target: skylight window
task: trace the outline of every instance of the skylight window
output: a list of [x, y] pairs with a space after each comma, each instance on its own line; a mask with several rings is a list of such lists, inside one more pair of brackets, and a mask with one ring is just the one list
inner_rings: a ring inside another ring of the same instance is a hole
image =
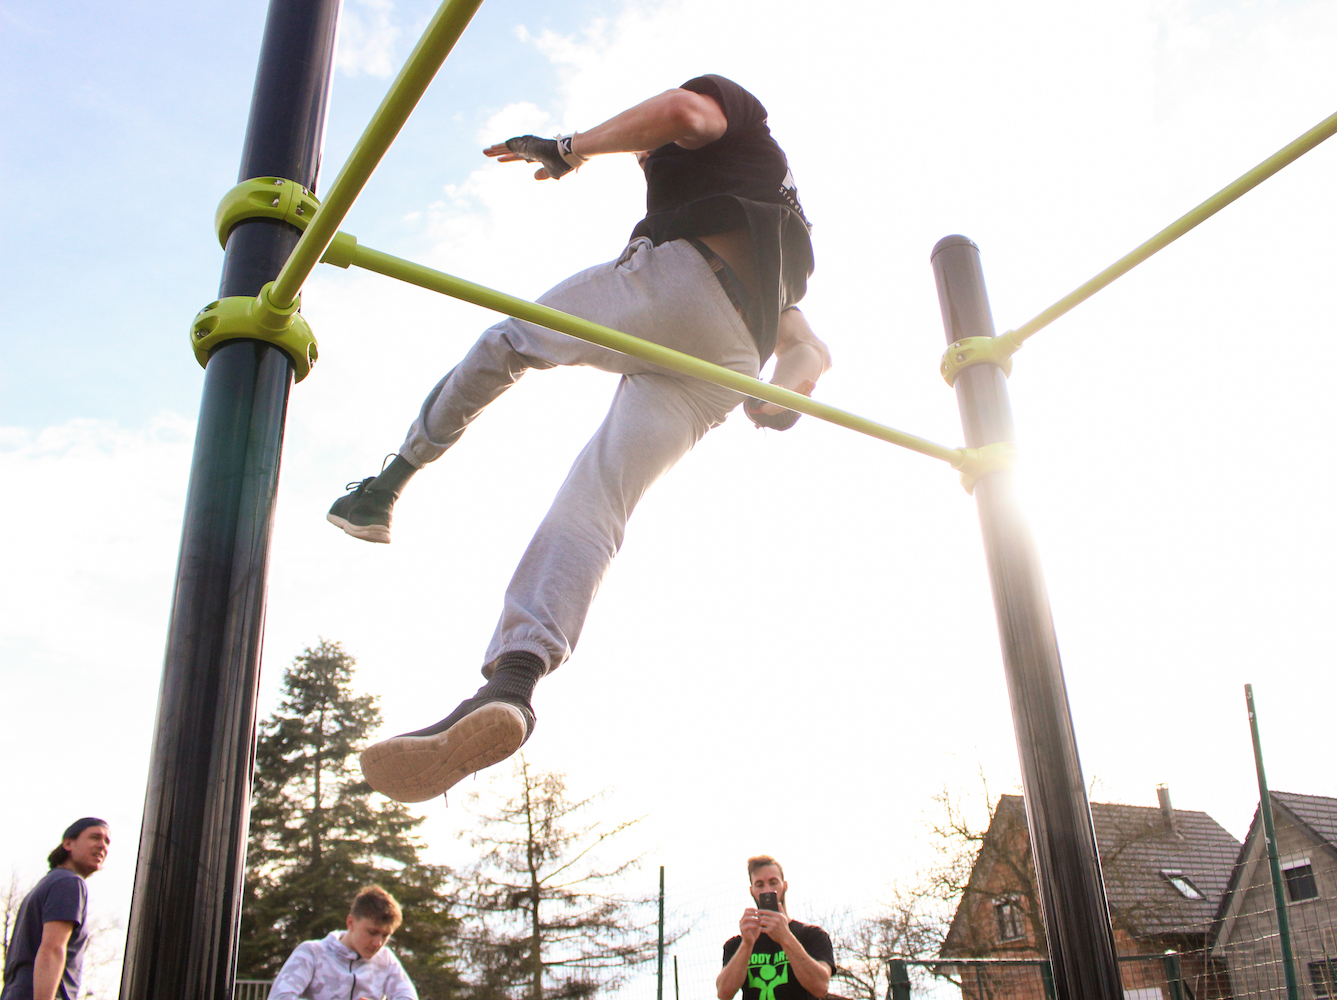
[[1205, 896], [1192, 881], [1192, 880], [1181, 871], [1175, 870], [1161, 870], [1161, 874], [1182, 897], [1192, 900], [1204, 900]]

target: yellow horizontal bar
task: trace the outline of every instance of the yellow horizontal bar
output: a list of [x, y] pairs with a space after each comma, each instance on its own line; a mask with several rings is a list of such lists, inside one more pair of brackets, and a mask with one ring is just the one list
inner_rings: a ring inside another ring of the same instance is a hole
[[482, 0], [444, 0], [406, 61], [330, 188], [274, 282], [271, 296], [274, 306], [285, 308], [294, 301], [358, 196], [481, 4]]
[[1337, 113], [1335, 113], [1203, 202], [1172, 224], [1068, 295], [1026, 323], [1005, 335], [1019, 344], [1228, 205], [1337, 132]]
[[803, 413], [949, 463], [957, 468], [966, 457], [963, 449], [952, 449], [819, 402], [795, 392], [551, 308], [484, 287], [403, 259], [358, 245], [352, 254], [351, 264], [496, 311], [663, 367]]

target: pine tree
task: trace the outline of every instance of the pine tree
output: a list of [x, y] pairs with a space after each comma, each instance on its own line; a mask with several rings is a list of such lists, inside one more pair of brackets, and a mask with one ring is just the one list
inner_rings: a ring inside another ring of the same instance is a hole
[[564, 774], [532, 770], [522, 754], [515, 765], [516, 792], [479, 816], [479, 826], [469, 839], [472, 846], [485, 848], [469, 875], [469, 905], [482, 920], [470, 923], [464, 942], [473, 966], [473, 1000], [520, 996], [528, 1000], [569, 1000], [590, 997], [601, 987], [616, 987], [631, 967], [655, 957], [654, 915], [638, 926], [635, 911], [650, 901], [611, 894], [604, 887], [639, 864], [639, 857], [607, 867], [598, 865], [596, 849], [639, 821], [634, 820], [606, 828], [601, 823], [567, 826], [601, 796], [574, 801], [567, 799]]
[[351, 900], [361, 886], [379, 884], [398, 899], [405, 917], [391, 944], [423, 997], [443, 1000], [458, 993], [460, 983], [452, 962], [458, 921], [452, 913], [451, 871], [419, 861], [420, 842], [412, 831], [423, 821], [397, 802], [372, 803], [372, 791], [357, 769], [354, 747], [363, 745], [380, 718], [376, 697], [353, 695], [351, 683], [355, 661], [337, 642], [323, 641], [298, 656], [285, 674], [282, 701], [273, 715], [262, 724], [257, 750], [239, 961], [239, 978], [271, 979], [297, 944], [343, 928]]

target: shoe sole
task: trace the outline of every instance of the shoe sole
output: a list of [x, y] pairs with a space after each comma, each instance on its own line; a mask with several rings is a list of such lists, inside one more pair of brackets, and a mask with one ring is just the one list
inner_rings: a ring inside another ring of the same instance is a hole
[[390, 529], [384, 525], [357, 525], [337, 515], [331, 513], [326, 515], [329, 522], [341, 528], [348, 534], [356, 538], [371, 542], [389, 544], [391, 540], [390, 535]]
[[527, 731], [524, 716], [518, 708], [505, 702], [492, 702], [482, 706], [442, 733], [424, 737], [402, 736], [383, 741], [364, 750], [359, 758], [363, 775], [374, 790], [404, 804], [422, 802], [443, 794], [466, 776], [503, 760], [513, 754], [523, 744]]

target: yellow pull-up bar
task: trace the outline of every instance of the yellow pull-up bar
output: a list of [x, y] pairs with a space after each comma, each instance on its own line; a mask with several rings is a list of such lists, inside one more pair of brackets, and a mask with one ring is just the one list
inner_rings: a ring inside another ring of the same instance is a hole
[[268, 293], [269, 303], [280, 311], [291, 307], [311, 272], [319, 261], [351, 207], [483, 0], [446, 0], [440, 6], [391, 86], [280, 272]]
[[1075, 290], [1024, 324], [1002, 335], [1018, 347], [1027, 339], [1228, 205], [1337, 132], [1337, 112], [1207, 199], [1147, 241]]
[[895, 429], [820, 402], [790, 390], [534, 302], [519, 298], [358, 244], [353, 236], [340, 232], [323, 259], [327, 263], [345, 267], [354, 265], [557, 331], [603, 347], [791, 409], [946, 462], [956, 468], [968, 471], [973, 459], [972, 450], [950, 448]]
[[[301, 287], [320, 259], [346, 267], [353, 264], [553, 329], [859, 432], [949, 463], [968, 479], [991, 463], [1007, 460], [1003, 454], [982, 454], [973, 449], [952, 449], [816, 401], [805, 396], [585, 320], [358, 245], [354, 238], [338, 231], [338, 227], [479, 6], [482, 0], [444, 0], [364, 131], [312, 219], [290, 220], [305, 230], [279, 274], [247, 310], [249, 326], [282, 325], [296, 310]], [[1336, 132], [1337, 117], [1335, 113], [1029, 322], [996, 338], [985, 360], [1005, 366], [1009, 355], [1025, 340]], [[957, 363], [973, 363], [962, 351]], [[226, 241], [226, 226], [219, 234]]]

